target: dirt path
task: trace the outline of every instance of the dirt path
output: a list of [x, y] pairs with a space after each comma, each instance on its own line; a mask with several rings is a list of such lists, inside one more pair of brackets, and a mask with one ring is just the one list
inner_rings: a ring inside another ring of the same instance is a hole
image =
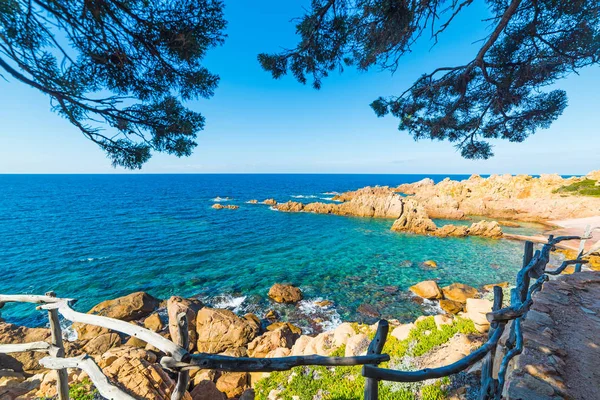
[[600, 399], [600, 272], [588, 271], [569, 275], [561, 276], [545, 284], [542, 291], [534, 297], [534, 304], [523, 322], [524, 344], [524, 351], [516, 361], [515, 369], [510, 376], [508, 395], [508, 399], [541, 399], [553, 400], [557, 399], [592, 400]]
[[556, 325], [557, 338], [564, 346], [566, 353], [564, 360], [566, 365], [565, 384], [567, 393], [574, 399], [600, 399], [600, 275], [595, 282], [590, 282], [578, 290], [571, 292], [572, 303], [568, 305], [561, 305], [551, 311], [551, 315]]

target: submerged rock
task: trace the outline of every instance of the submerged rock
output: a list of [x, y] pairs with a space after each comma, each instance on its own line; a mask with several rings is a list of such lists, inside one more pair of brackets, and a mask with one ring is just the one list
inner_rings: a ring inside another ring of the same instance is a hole
[[366, 304], [362, 304], [358, 307], [357, 312], [364, 315], [375, 318], [379, 318], [380, 314], [379, 310], [374, 306], [370, 304], [364, 303]]

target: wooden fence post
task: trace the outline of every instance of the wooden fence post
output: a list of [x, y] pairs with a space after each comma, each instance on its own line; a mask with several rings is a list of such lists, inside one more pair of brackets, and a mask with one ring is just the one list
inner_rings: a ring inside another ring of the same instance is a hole
[[[591, 236], [592, 230], [592, 229], [591, 225], [587, 225], [585, 229], [583, 238], [580, 241], [580, 246], [579, 246], [577, 258], [581, 258], [584, 253], [585, 249], [586, 238]], [[577, 263], [575, 266], [575, 272], [581, 272], [582, 267], [582, 263]]]
[[[64, 347], [62, 339], [62, 333], [57, 309], [50, 309], [48, 311], [49, 323], [50, 321], [51, 339], [52, 344], [56, 349], [56, 353], [52, 356], [59, 358], [63, 358], [65, 355]], [[57, 388], [58, 400], [69, 400], [69, 396], [68, 373], [65, 368], [57, 370]], [[56, 297], [55, 292], [47, 292], [46, 295], [50, 297]]]
[[[380, 320], [378, 324], [377, 330], [374, 338], [370, 344], [367, 353], [369, 355], [377, 354], [381, 354], [386, 341], [389, 329], [388, 321], [384, 320]], [[379, 380], [372, 378], [366, 378], [366, 382], [365, 386], [364, 397], [365, 400], [378, 400], [378, 388]]]
[[[497, 379], [493, 378], [494, 360], [497, 346], [494, 346], [483, 360], [481, 372], [481, 388], [479, 398], [481, 400], [487, 400], [492, 398], [497, 390]], [[502, 308], [503, 300], [503, 293], [502, 288], [498, 286], [493, 286], [494, 298], [492, 310], [497, 311]], [[498, 327], [498, 322], [493, 322], [490, 327], [488, 338], [491, 338], [494, 332]]]
[[[189, 336], [187, 314], [184, 312], [177, 314], [177, 322], [179, 334], [178, 341], [176, 344], [187, 350], [189, 342]], [[189, 371], [178, 371], [177, 382], [173, 392], [171, 396], [171, 400], [182, 400], [188, 388], [189, 384]]]

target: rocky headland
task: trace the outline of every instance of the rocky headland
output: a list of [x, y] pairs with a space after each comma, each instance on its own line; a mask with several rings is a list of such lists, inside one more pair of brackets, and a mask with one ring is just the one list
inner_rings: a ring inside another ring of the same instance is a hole
[[[336, 203], [315, 202], [306, 204], [294, 201], [274, 204], [274, 209], [285, 212], [306, 212], [347, 216], [395, 219], [392, 227], [393, 231], [443, 237], [479, 236], [499, 239], [503, 234], [501, 226], [518, 227], [517, 221], [536, 222], [552, 226], [561, 224], [561, 220], [590, 217], [600, 218], [600, 189], [590, 189], [591, 185], [597, 187], [600, 180], [600, 171], [594, 171], [583, 177], [562, 178], [558, 175], [542, 175], [536, 178], [526, 175], [493, 175], [485, 179], [475, 174], [466, 180], [456, 181], [447, 178], [436, 184], [429, 178], [396, 187], [368, 187], [336, 195], [333, 199]], [[463, 220], [471, 217], [484, 217], [490, 219], [474, 222], [470, 226], [451, 224], [438, 227], [433, 219]]]
[[452, 219], [460, 219], [470, 216], [482, 216], [492, 218], [546, 223], [552, 220], [589, 217], [600, 215], [600, 197], [576, 195], [560, 189], [589, 180], [597, 184], [600, 180], [600, 171], [594, 171], [583, 177], [563, 178], [557, 174], [545, 175], [535, 178], [528, 175], [495, 175], [485, 178], [473, 174], [468, 180], [454, 181], [448, 178], [436, 184], [430, 178], [414, 183], [401, 185], [392, 190], [410, 196], [425, 208], [426, 212], [431, 218]]

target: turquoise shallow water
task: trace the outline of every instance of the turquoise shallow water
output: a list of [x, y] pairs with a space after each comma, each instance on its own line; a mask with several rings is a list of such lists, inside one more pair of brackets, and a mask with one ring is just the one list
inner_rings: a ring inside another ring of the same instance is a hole
[[[163, 299], [171, 295], [198, 296], [212, 305], [227, 307], [239, 312], [251, 311], [261, 314], [273, 306], [265, 295], [274, 282], [290, 282], [301, 287], [307, 300], [299, 306], [274, 306], [282, 314], [308, 328], [318, 329], [341, 320], [374, 320], [357, 313], [358, 306], [365, 303], [375, 306], [383, 317], [407, 320], [432, 309], [430, 304], [419, 304], [407, 294], [407, 287], [425, 279], [439, 279], [441, 285], [463, 282], [474, 286], [513, 279], [521, 263], [521, 244], [513, 241], [476, 238], [436, 238], [395, 233], [388, 230], [394, 221], [307, 214], [291, 214], [274, 211], [263, 205], [245, 204], [249, 199], [266, 199], [312, 201], [332, 197], [328, 192], [351, 190], [368, 185], [396, 185], [421, 179], [424, 175], [52, 175], [22, 176], [0, 175], [0, 293], [42, 293], [53, 289], [60, 296], [79, 298], [75, 308], [85, 311], [98, 302], [142, 289]], [[31, 307], [8, 305], [2, 311], [2, 317], [12, 322], [33, 325], [45, 324], [45, 317]], [[238, 210], [211, 210], [216, 196], [234, 198], [228, 203], [240, 205]], [[322, 310], [313, 304], [316, 299], [332, 299], [334, 307]], [[421, 263], [429, 258], [438, 262], [436, 270], [422, 268]], [[535, 232], [539, 227], [529, 226], [516, 230], [525, 233]], [[310, 317], [324, 320], [319, 327], [310, 321]], [[444, 176], [431, 176], [438, 182]]]

